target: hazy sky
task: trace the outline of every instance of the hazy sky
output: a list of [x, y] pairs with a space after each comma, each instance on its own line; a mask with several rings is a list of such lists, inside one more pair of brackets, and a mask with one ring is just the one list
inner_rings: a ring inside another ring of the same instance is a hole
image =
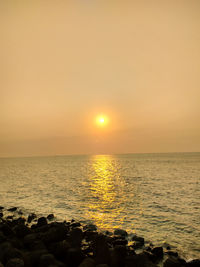
[[[200, 0], [126, 1], [97, 0], [49, 1], [0, 1], [0, 152], [0, 156], [22, 156], [68, 154], [151, 152], [200, 151]], [[102, 129], [93, 122], [98, 114], [106, 114], [110, 122]]]

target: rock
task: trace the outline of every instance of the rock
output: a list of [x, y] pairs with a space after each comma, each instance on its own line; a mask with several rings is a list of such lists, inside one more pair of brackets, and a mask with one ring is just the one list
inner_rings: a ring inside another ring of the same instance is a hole
[[81, 223], [79, 222], [74, 222], [69, 225], [73, 228], [76, 227], [80, 227], [81, 225]]
[[0, 231], [0, 244], [4, 242], [5, 240], [6, 242], [6, 238], [2, 231]]
[[163, 248], [161, 247], [156, 247], [154, 248], [153, 248], [151, 252], [153, 253], [151, 254], [154, 254], [157, 258], [158, 260], [163, 258]]
[[178, 260], [180, 259], [173, 257], [171, 257], [167, 259], [166, 260], [163, 265], [163, 267], [184, 267], [185, 265], [185, 264], [182, 260]]
[[84, 226], [83, 229], [84, 230], [93, 231], [97, 231], [97, 226], [93, 224], [88, 224]]
[[33, 213], [29, 215], [27, 219], [27, 222], [29, 223], [33, 222], [31, 221], [33, 220], [37, 217], [36, 214]]
[[17, 210], [17, 207], [14, 207], [7, 209], [7, 211], [13, 212]]
[[49, 214], [47, 217], [48, 220], [53, 220], [54, 218], [54, 214]]
[[144, 244], [144, 238], [143, 237], [139, 237], [135, 235], [133, 235], [131, 239], [133, 240], [131, 241], [135, 241], [139, 243], [137, 244], [141, 244], [142, 247]]
[[4, 252], [4, 258], [5, 262], [9, 261], [11, 259], [18, 258], [22, 259], [23, 257], [21, 251], [15, 248], [11, 247], [9, 248], [7, 248]]
[[68, 250], [67, 255], [65, 261], [67, 266], [71, 267], [75, 267], [79, 266], [82, 261], [83, 261], [84, 257], [83, 253], [82, 253], [81, 249], [77, 248], [71, 248], [69, 249]]
[[24, 258], [25, 266], [32, 267], [38, 266], [39, 265], [40, 257], [45, 254], [48, 254], [48, 251], [46, 250], [34, 250], [36, 251], [26, 252], [28, 253], [24, 254]]
[[5, 267], [24, 267], [24, 261], [22, 259], [18, 258], [12, 258], [14, 259], [10, 259], [7, 263]]
[[39, 227], [47, 225], [47, 219], [44, 217], [40, 217], [37, 222], [37, 226]]
[[30, 234], [29, 234], [25, 236], [24, 237], [24, 244], [27, 248], [31, 248], [33, 243], [38, 240], [38, 235], [36, 233], [32, 233]]
[[105, 235], [99, 234], [94, 241], [94, 249], [93, 254], [94, 252], [94, 257], [96, 264], [109, 264], [110, 262], [110, 253], [109, 248], [106, 239]]
[[50, 225], [50, 228], [46, 232], [42, 234], [42, 238], [41, 239], [46, 243], [53, 242], [57, 242], [61, 241], [65, 239], [68, 232], [68, 228], [65, 224], [61, 223], [58, 223]]
[[69, 247], [70, 249], [70, 245], [67, 241], [63, 240], [65, 241], [62, 241], [54, 243], [49, 244], [48, 249], [56, 258], [57, 259], [64, 262], [66, 258]]
[[0, 206], [0, 210], [3, 210], [5, 208], [2, 206]]
[[78, 246], [78, 248], [81, 244], [81, 242], [83, 238], [83, 233], [81, 229], [79, 228], [73, 228], [69, 233], [70, 241], [72, 246], [74, 247]]
[[22, 238], [23, 238], [27, 235], [31, 233], [30, 227], [29, 229], [27, 226], [26, 226], [22, 224], [18, 225], [16, 225], [13, 229], [13, 230], [15, 233], [17, 237]]
[[124, 266], [129, 267], [153, 267], [157, 266], [153, 264], [145, 254], [141, 253], [142, 254], [138, 254], [129, 256], [126, 257], [126, 265]]
[[125, 239], [117, 239], [113, 241], [113, 245], [115, 246], [119, 245], [123, 245], [123, 246], [128, 244], [128, 241]]
[[173, 251], [167, 251], [166, 254], [170, 256], [177, 257], [178, 257], [178, 253]]
[[0, 261], [0, 267], [4, 267], [4, 266]]
[[126, 231], [121, 229], [115, 229], [114, 234], [115, 235], [117, 235], [125, 237], [128, 235]]
[[111, 256], [110, 263], [111, 266], [117, 266], [115, 267], [120, 266], [118, 267], [122, 266], [125, 266], [125, 258], [127, 255], [127, 253], [126, 246], [121, 245], [117, 245], [111, 252]]
[[7, 223], [4, 223], [0, 225], [0, 229], [5, 236], [13, 236], [14, 234], [14, 233], [12, 229]]
[[95, 261], [91, 258], [88, 257], [84, 259], [79, 266], [80, 267], [95, 267]]
[[193, 259], [195, 260], [188, 261], [186, 264], [187, 267], [200, 267], [200, 259]]
[[49, 253], [48, 254], [44, 254], [40, 256], [39, 263], [39, 267], [47, 267], [51, 264], [54, 264], [55, 263], [55, 259], [54, 255], [53, 255]]
[[86, 230], [84, 233], [84, 237], [87, 242], [93, 241], [98, 235], [98, 232], [94, 231], [92, 231]]
[[95, 266], [97, 267], [110, 267], [106, 264], [99, 264], [97, 265]]
[[3, 213], [1, 211], [0, 213], [0, 218], [4, 217], [3, 216]]

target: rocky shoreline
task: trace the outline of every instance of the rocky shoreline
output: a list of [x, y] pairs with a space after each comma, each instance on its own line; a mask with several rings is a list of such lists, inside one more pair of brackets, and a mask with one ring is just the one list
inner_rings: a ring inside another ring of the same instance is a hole
[[46, 217], [38, 217], [33, 213], [26, 216], [16, 207], [8, 208], [0, 207], [0, 267], [80, 267], [110, 267], [154, 267], [158, 266], [171, 267], [195, 267], [200, 266], [200, 259], [195, 259], [191, 261], [187, 262], [179, 256], [177, 252], [172, 250], [170, 246], [162, 247], [156, 247], [145, 242], [144, 238], [134, 235], [129, 235], [125, 230], [119, 229], [115, 229], [113, 233], [107, 231], [103, 233], [98, 232], [96, 226], [92, 224], [83, 224], [73, 220], [60, 222], [56, 221], [53, 214], [50, 214]]

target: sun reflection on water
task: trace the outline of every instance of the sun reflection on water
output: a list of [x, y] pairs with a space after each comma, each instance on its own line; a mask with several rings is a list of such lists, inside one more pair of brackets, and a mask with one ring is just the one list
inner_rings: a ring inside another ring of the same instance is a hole
[[88, 215], [91, 220], [95, 221], [96, 225], [101, 229], [113, 229], [114, 222], [117, 219], [119, 227], [119, 220], [122, 224], [124, 220], [123, 212], [124, 206], [120, 204], [119, 200], [125, 198], [124, 189], [124, 182], [120, 174], [119, 167], [115, 160], [113, 156], [103, 155], [97, 155], [92, 158], [92, 169], [93, 171], [89, 178], [90, 180], [90, 198], [88, 210]]

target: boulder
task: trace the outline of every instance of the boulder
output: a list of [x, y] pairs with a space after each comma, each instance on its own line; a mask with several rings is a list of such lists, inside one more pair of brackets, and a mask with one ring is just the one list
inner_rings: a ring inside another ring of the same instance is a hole
[[97, 226], [93, 224], [88, 224], [84, 226], [83, 229], [84, 230], [93, 231], [97, 231]]
[[153, 248], [151, 252], [153, 253], [151, 254], [154, 254], [157, 258], [158, 260], [163, 258], [163, 248], [161, 247], [156, 247], [154, 248]]
[[14, 207], [7, 209], [7, 211], [13, 212], [17, 210], [17, 207]]
[[84, 259], [79, 266], [80, 267], [95, 267], [95, 261], [91, 258], [88, 257]]
[[4, 217], [3, 216], [3, 213], [1, 211], [0, 213], [0, 218]]
[[163, 265], [163, 267], [183, 267], [185, 266], [185, 262], [184, 260], [180, 260], [180, 259], [175, 257], [171, 257], [167, 259], [166, 259]]
[[24, 261], [22, 259], [18, 258], [12, 258], [14, 259], [10, 259], [5, 266], [6, 267], [24, 267]]
[[126, 246], [121, 245], [117, 245], [116, 247], [115, 245], [115, 248], [111, 250], [110, 257], [110, 265], [112, 266], [119, 267], [117, 266], [121, 267], [119, 266], [125, 266], [125, 259], [127, 255], [127, 251]]
[[126, 231], [122, 229], [115, 229], [114, 231], [114, 235], [118, 235], [124, 237], [126, 237], [128, 235]]
[[65, 260], [67, 256], [68, 249], [70, 248], [70, 244], [67, 241], [63, 240], [63, 241], [52, 243], [48, 245], [48, 248], [49, 252], [53, 254], [57, 259], [61, 261], [65, 261]]
[[142, 246], [144, 245], [144, 238], [142, 237], [138, 237], [140, 236], [133, 235], [131, 239], [131, 240], [136, 242]]
[[47, 219], [44, 217], [40, 217], [37, 222], [37, 226], [39, 227], [47, 225]]
[[128, 267], [156, 267], [156, 265], [150, 261], [148, 257], [143, 253], [139, 254], [131, 255], [127, 256], [125, 260], [126, 264], [125, 266]]
[[49, 214], [47, 217], [48, 220], [53, 220], [54, 218], [54, 214]]
[[39, 263], [39, 267], [47, 267], [52, 264], [54, 264], [56, 260], [54, 256], [55, 255], [53, 255], [49, 253], [47, 254], [43, 254], [40, 256]]
[[186, 265], [188, 267], [200, 267], [200, 259], [193, 259], [195, 260], [188, 261]]
[[22, 224], [18, 224], [20, 225], [16, 225], [13, 229], [13, 230], [18, 238], [23, 238], [27, 235], [31, 233], [30, 227], [29, 229], [26, 225]]
[[99, 234], [94, 241], [94, 249], [93, 254], [94, 252], [94, 257], [96, 264], [108, 264], [109, 266], [110, 260], [110, 254], [109, 247], [107, 243], [105, 235]]
[[84, 258], [84, 256], [81, 250], [82, 249], [76, 248], [69, 248], [67, 252], [67, 255], [65, 261], [66, 265], [70, 267], [78, 267], [80, 265]]
[[31, 221], [33, 220], [37, 217], [36, 214], [32, 213], [28, 216], [27, 221], [29, 223], [33, 222]]

